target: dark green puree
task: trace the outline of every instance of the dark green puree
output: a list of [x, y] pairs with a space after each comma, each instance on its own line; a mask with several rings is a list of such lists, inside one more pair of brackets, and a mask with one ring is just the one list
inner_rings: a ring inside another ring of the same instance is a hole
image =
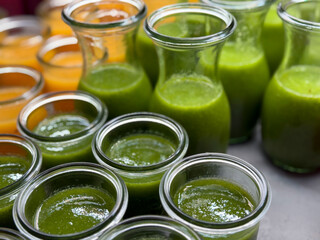
[[60, 235], [71, 234], [84, 231], [104, 221], [109, 215], [115, 204], [115, 200], [106, 192], [100, 189], [89, 187], [75, 187], [56, 192], [48, 198], [39, 206], [35, 219], [35, 227], [41, 231], [49, 234]]

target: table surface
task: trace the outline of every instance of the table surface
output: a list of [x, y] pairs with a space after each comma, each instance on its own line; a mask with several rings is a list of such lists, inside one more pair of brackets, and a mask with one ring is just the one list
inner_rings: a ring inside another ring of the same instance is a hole
[[253, 165], [263, 173], [271, 185], [272, 193], [272, 200], [270, 208], [260, 225], [258, 240], [320, 240], [320, 171], [310, 174], [295, 174], [286, 172], [272, 164], [264, 154], [262, 150], [259, 129], [252, 140], [245, 143], [236, 145], [231, 145], [228, 150], [228, 153], [247, 161]]

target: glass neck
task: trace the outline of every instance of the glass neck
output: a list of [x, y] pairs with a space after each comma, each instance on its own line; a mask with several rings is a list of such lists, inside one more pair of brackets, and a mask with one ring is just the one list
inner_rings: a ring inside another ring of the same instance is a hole
[[298, 1], [293, 1], [286, 3], [280, 4], [278, 8], [278, 15], [283, 19], [285, 34], [285, 50], [283, 59], [279, 69], [280, 71], [295, 65], [309, 65], [320, 66], [320, 57], [319, 53], [320, 49], [320, 1]]

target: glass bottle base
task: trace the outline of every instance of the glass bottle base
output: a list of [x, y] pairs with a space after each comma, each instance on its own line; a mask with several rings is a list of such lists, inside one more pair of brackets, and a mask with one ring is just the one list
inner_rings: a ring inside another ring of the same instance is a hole
[[295, 173], [299, 173], [301, 174], [306, 173], [310, 173], [316, 171], [317, 169], [316, 167], [312, 168], [305, 168], [295, 167], [287, 164], [282, 161], [281, 161], [277, 159], [271, 159], [274, 165], [283, 169], [290, 172]]
[[248, 133], [247, 135], [238, 137], [232, 137], [231, 135], [229, 142], [229, 144], [233, 145], [234, 144], [238, 144], [243, 143], [251, 139], [252, 135], [252, 132]]

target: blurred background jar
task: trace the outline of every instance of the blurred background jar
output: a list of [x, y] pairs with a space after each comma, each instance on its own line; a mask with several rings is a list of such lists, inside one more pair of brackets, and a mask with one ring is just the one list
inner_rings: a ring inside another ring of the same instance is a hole
[[285, 53], [281, 63], [266, 91], [263, 104], [262, 115], [262, 132], [263, 146], [266, 153], [275, 164], [287, 170], [295, 172], [307, 172], [312, 171], [320, 167], [320, 149], [319, 147], [320, 131], [320, 57], [319, 53], [320, 47], [320, 15], [318, 14], [320, 10], [320, 1], [313, 0], [309, 1], [296, 0], [280, 3], [278, 9], [278, 13], [283, 22], [285, 30]]
[[44, 82], [41, 74], [36, 70], [27, 67], [19, 66], [0, 66], [0, 129], [0, 133], [18, 133], [16, 126], [17, 124], [17, 118], [19, 113], [24, 106], [43, 91]]
[[37, 6], [36, 10], [36, 14], [39, 18], [40, 16], [41, 21], [47, 25], [51, 28], [51, 35], [71, 35], [73, 34], [72, 30], [67, 24], [63, 22], [61, 15], [62, 10], [65, 6], [71, 2], [73, 1], [71, 0], [44, 0]]
[[21, 65], [32, 67], [39, 70], [40, 68], [36, 58], [36, 55], [42, 44], [45, 38], [47, 38], [50, 32], [49, 28], [41, 23], [39, 19], [33, 16], [22, 15], [18, 16], [4, 18], [0, 20], [0, 65], [12, 64], [16, 64]]
[[143, 0], [123, 0], [119, 1], [107, 0], [98, 0], [90, 1], [87, 0], [83, 1], [74, 1], [63, 10], [63, 20], [72, 27], [78, 38], [84, 58], [84, 66], [78, 89], [90, 92], [99, 97], [108, 107], [111, 118], [127, 113], [147, 110], [149, 100], [151, 96], [151, 85], [136, 55], [135, 45], [138, 26], [146, 14], [146, 8]]
[[57, 35], [50, 38], [46, 41], [44, 43], [37, 54], [37, 58], [42, 68], [42, 71], [45, 82], [45, 86], [44, 91], [47, 92], [57, 91], [76, 90], [78, 86], [81, 75], [83, 62], [81, 51], [78, 42], [77, 38], [71, 36], [67, 36]]

